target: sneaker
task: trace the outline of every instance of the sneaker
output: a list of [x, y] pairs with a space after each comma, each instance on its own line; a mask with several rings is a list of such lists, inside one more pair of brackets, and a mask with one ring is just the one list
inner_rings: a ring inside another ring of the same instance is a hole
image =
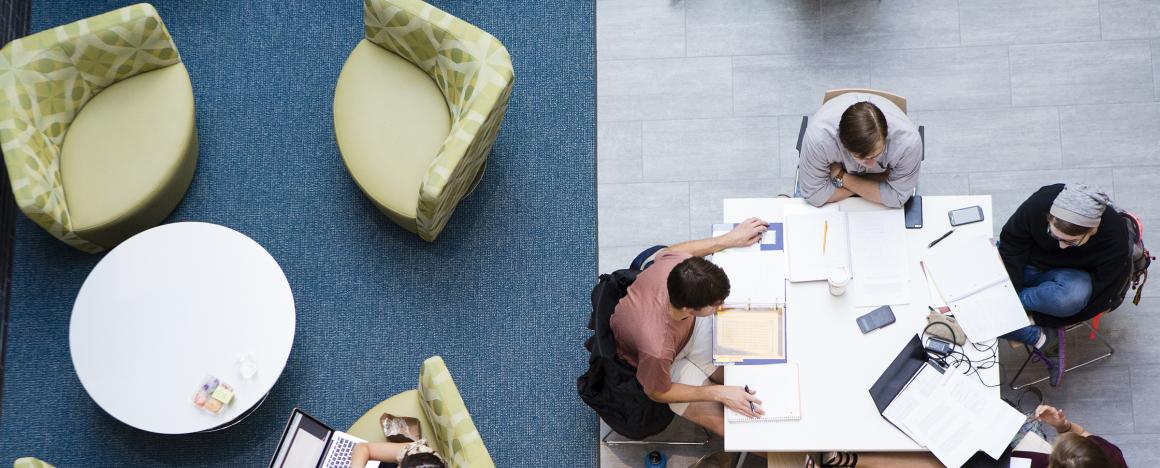
[[[1064, 362], [1062, 354], [1055, 356], [1048, 356], [1044, 353], [1043, 348], [1047, 348], [1047, 344], [1042, 348], [1033, 350], [1033, 355], [1044, 362], [1048, 369], [1049, 373], [1049, 381], [1051, 386], [1056, 387], [1061, 383], [1063, 376]], [[1060, 350], [1057, 345], [1055, 350]]]
[[1040, 349], [1045, 356], [1055, 358], [1059, 352], [1059, 329], [1053, 328], [1042, 327], [1040, 332], [1046, 335], [1046, 342]]

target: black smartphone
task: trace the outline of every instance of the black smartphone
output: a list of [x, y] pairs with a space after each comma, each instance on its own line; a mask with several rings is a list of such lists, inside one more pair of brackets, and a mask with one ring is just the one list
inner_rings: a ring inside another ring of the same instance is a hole
[[882, 306], [864, 315], [857, 318], [857, 323], [859, 327], [864, 334], [879, 328], [887, 326], [895, 322], [895, 316], [890, 306]]
[[956, 226], [978, 222], [983, 220], [983, 213], [979, 205], [953, 210], [948, 213], [951, 226]]
[[920, 195], [913, 195], [904, 205], [905, 228], [910, 229], [921, 229], [923, 225], [922, 198]]

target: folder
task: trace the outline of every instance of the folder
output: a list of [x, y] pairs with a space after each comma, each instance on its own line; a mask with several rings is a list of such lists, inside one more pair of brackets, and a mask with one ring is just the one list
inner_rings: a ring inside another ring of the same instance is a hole
[[715, 365], [739, 364], [744, 365], [782, 363], [786, 362], [785, 308], [783, 304], [755, 304], [733, 305], [727, 304], [718, 311], [714, 317], [713, 350], [713, 360]]

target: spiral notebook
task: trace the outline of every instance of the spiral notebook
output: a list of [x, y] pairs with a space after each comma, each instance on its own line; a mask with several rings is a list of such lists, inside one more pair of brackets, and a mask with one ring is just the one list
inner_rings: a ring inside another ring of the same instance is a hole
[[748, 386], [762, 402], [761, 406], [765, 413], [762, 417], [754, 419], [725, 408], [726, 420], [732, 423], [801, 420], [799, 370], [796, 363], [726, 367], [725, 374], [725, 385]]

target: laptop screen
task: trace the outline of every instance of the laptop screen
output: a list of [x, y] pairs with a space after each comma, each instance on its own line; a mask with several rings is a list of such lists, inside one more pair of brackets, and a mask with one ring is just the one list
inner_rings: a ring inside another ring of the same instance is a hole
[[323, 455], [333, 430], [317, 420], [296, 409], [295, 409], [280, 442], [278, 449], [270, 465], [271, 468], [315, 468], [318, 464]]

